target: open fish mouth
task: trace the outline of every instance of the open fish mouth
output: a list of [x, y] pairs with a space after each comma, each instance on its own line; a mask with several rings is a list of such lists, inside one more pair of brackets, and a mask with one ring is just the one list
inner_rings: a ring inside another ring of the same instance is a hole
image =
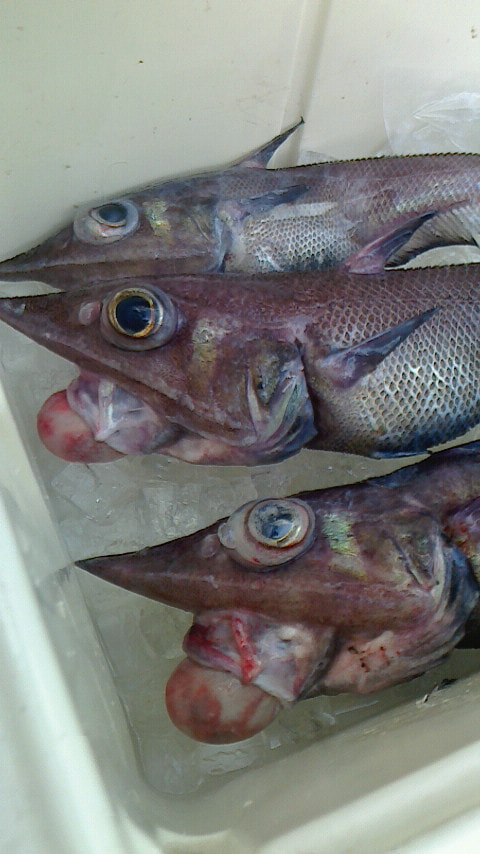
[[303, 374], [292, 376], [288, 370], [282, 373], [270, 403], [270, 418], [260, 403], [251, 383], [247, 380], [247, 393], [254, 431], [236, 445], [213, 434], [204, 436], [184, 428], [111, 380], [88, 372], [83, 372], [64, 391], [53, 395], [44, 403], [37, 420], [38, 433], [42, 441], [51, 452], [70, 462], [98, 462], [109, 461], [119, 455], [139, 455], [158, 453], [195, 463], [236, 464], [252, 465], [284, 458], [297, 452], [315, 433], [312, 407], [309, 399]]
[[147, 404], [135, 396], [127, 392], [108, 379], [83, 372], [77, 379], [70, 384], [66, 391], [67, 402], [73, 411], [86, 422], [91, 431], [96, 442], [105, 444], [122, 454], [147, 454], [152, 452], [155, 448], [172, 440], [175, 435], [175, 426], [164, 419]]

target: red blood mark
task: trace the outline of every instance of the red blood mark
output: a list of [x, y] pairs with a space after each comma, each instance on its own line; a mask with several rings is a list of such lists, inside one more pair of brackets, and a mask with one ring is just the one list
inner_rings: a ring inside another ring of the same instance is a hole
[[66, 395], [66, 391], [60, 391], [49, 397], [42, 407], [37, 417], [37, 428], [40, 439], [48, 450], [55, 455], [69, 462], [88, 463], [112, 461], [123, 456], [104, 443], [97, 442], [88, 426], [69, 406]]
[[183, 647], [185, 653], [191, 658], [198, 661], [198, 663], [207, 662], [209, 667], [216, 669], [234, 672], [238, 669], [234, 660], [219, 649], [214, 640], [211, 639], [212, 627], [208, 625], [203, 625], [198, 622], [194, 622], [184, 640]]
[[240, 655], [241, 662], [242, 682], [246, 684], [250, 683], [255, 676], [259, 674], [260, 665], [255, 654], [255, 649], [245, 629], [245, 625], [240, 617], [232, 617], [232, 630], [236, 645]]
[[172, 722], [185, 734], [198, 741], [215, 744], [231, 743], [251, 737], [266, 727], [273, 719], [280, 709], [279, 701], [253, 685], [244, 685], [231, 674], [203, 667], [186, 658], [173, 672], [167, 684], [165, 697], [167, 710]]

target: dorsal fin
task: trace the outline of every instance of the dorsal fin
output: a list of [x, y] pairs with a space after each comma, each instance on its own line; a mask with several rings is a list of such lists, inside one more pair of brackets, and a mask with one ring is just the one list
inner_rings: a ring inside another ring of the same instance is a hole
[[288, 129], [282, 132], [260, 148], [248, 155], [235, 165], [244, 168], [265, 168], [273, 155], [284, 141], [299, 127], [304, 123], [304, 119], [300, 118], [298, 122]]

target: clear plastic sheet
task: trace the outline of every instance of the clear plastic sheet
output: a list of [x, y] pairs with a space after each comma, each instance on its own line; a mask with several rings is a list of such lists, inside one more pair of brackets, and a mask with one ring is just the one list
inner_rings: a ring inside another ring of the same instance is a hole
[[[48, 453], [39, 442], [35, 427], [36, 413], [51, 392], [65, 387], [76, 374], [76, 368], [8, 329], [3, 329], [0, 356], [5, 375], [5, 384], [25, 442], [39, 474], [47, 498], [72, 560], [94, 554], [132, 550], [187, 534], [223, 517], [248, 500], [351, 482], [398, 468], [400, 460], [375, 461], [353, 456], [305, 451], [284, 463], [255, 469], [197, 467], [155, 456], [131, 458], [104, 465], [68, 465]], [[144, 775], [158, 791], [178, 795], [196, 791], [221, 779], [223, 775], [275, 760], [305, 744], [403, 702], [426, 702], [444, 678], [457, 678], [478, 668], [480, 654], [457, 651], [444, 666], [409, 683], [368, 697], [344, 696], [312, 699], [284, 712], [265, 732], [241, 744], [222, 746], [199, 745], [177, 732], [166, 715], [163, 696], [165, 681], [182, 656], [181, 642], [190, 622], [190, 616], [122, 591], [74, 569], [110, 665], [117, 690], [125, 708]], [[439, 151], [480, 150], [480, 92], [458, 91], [440, 97], [433, 91], [417, 102], [412, 84], [395, 88], [385, 81], [385, 143], [380, 153], [404, 154]], [[478, 260], [478, 251], [464, 248], [431, 252], [420, 263]], [[301, 163], [328, 158], [308, 152], [301, 152]], [[69, 574], [59, 572], [58, 586], [68, 583]], [[24, 284], [18, 286], [18, 293], [27, 292]]]
[[[450, 81], [435, 85], [421, 77], [417, 70], [399, 68], [390, 70], [385, 78], [383, 110], [387, 143], [381, 153], [401, 155], [406, 154], [451, 153], [457, 152], [480, 153], [480, 92], [476, 91], [474, 82], [469, 88], [469, 81], [463, 80], [460, 85]], [[423, 95], [419, 101], [419, 91]], [[403, 85], [398, 85], [400, 79]]]

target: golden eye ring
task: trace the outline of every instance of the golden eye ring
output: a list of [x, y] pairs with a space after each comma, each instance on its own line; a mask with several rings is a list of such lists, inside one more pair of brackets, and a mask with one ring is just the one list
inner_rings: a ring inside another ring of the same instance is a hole
[[[114, 329], [120, 334], [131, 338], [142, 339], [148, 337], [158, 330], [162, 324], [164, 316], [164, 309], [160, 301], [155, 298], [150, 292], [141, 288], [136, 287], [122, 289], [111, 298], [107, 306], [107, 313], [108, 319]], [[122, 305], [124, 316], [129, 309], [132, 317], [128, 326], [127, 319], [125, 315], [122, 323], [119, 318], [119, 309]], [[143, 325], [139, 328], [139, 320]]]

